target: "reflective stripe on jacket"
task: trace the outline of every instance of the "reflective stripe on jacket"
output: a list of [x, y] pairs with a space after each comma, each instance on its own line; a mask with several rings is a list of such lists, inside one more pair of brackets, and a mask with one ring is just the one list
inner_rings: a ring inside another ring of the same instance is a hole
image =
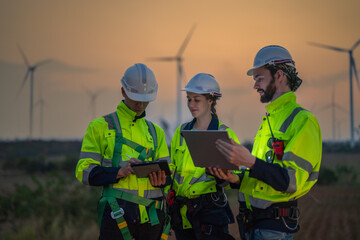
[[[263, 181], [259, 180], [259, 176], [256, 169], [252, 169], [253, 173], [246, 172], [239, 189], [239, 202], [247, 201], [253, 207], [264, 209], [277, 202], [285, 202], [297, 199], [307, 193], [316, 182], [318, 178], [321, 160], [322, 148], [322, 143], [320, 127], [314, 115], [301, 107], [296, 101], [296, 95], [292, 92], [288, 92], [266, 106], [268, 113], [268, 118], [264, 116], [261, 124], [255, 138], [252, 153], [258, 159], [255, 161], [265, 161], [265, 154], [272, 149], [268, 146], [268, 142], [271, 137], [270, 124], [274, 137], [283, 141], [285, 146], [284, 153], [282, 160], [277, 159], [275, 155], [273, 163], [266, 163], [267, 170], [261, 173]], [[281, 166], [284, 176], [272, 176], [273, 181], [265, 175], [271, 174], [273, 168]], [[283, 191], [274, 190], [275, 185], [274, 180], [287, 182]], [[257, 178], [253, 177], [256, 174]]]

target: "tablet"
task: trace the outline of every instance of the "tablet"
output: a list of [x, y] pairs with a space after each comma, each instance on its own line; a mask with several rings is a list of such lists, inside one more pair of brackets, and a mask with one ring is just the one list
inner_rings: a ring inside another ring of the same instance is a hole
[[147, 178], [151, 172], [156, 172], [160, 170], [164, 170], [166, 175], [171, 175], [171, 174], [168, 163], [166, 160], [160, 160], [151, 162], [149, 161], [132, 163], [131, 166], [131, 167], [138, 178]]
[[223, 130], [197, 130], [193, 131], [189, 130], [182, 130], [181, 133], [185, 139], [187, 145], [194, 164], [197, 167], [214, 167], [222, 169], [239, 170], [239, 167], [228, 162], [225, 157], [216, 147], [215, 143], [218, 138], [226, 142], [230, 143], [228, 132]]

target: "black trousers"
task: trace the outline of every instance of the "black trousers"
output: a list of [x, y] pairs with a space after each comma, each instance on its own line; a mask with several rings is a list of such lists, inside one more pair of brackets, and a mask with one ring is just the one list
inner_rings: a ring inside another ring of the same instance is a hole
[[[228, 225], [222, 226], [223, 227], [211, 225], [215, 229], [211, 230], [217, 232], [217, 234], [212, 233], [208, 233], [212, 235], [208, 235], [203, 231], [206, 229], [196, 228], [176, 230], [175, 231], [175, 235], [177, 240], [223, 240], [227, 238], [231, 239], [230, 235], [226, 236], [228, 233], [229, 235]], [[210, 225], [202, 225], [209, 227]]]
[[[158, 216], [160, 223], [156, 225], [152, 226], [150, 222], [144, 223], [142, 224], [138, 222], [133, 222], [128, 219], [127, 224], [130, 232], [133, 238], [137, 240], [160, 240], [163, 229], [165, 216], [163, 211], [158, 210]], [[99, 240], [123, 240], [121, 232], [117, 225], [116, 220], [113, 219], [105, 213], [102, 219], [101, 225], [100, 232]]]

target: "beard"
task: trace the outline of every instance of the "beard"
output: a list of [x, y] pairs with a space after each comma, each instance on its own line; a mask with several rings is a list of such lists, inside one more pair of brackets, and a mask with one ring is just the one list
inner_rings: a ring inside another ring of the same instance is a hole
[[265, 93], [261, 96], [260, 101], [263, 103], [267, 103], [272, 100], [276, 91], [275, 80], [273, 77], [271, 81], [265, 90], [263, 90], [264, 92]]

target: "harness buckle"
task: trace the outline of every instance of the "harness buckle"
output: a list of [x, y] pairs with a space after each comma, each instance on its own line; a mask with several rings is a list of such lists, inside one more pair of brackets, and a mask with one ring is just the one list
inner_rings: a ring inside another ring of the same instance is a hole
[[124, 211], [123, 208], [120, 208], [120, 209], [114, 212], [114, 211], [111, 212], [111, 216], [114, 220], [115, 219], [122, 217], [124, 215]]
[[274, 207], [273, 210], [273, 215], [274, 219], [280, 219], [280, 211], [279, 207]]
[[300, 216], [300, 211], [298, 207], [291, 207], [291, 212], [288, 217], [289, 219], [294, 220], [298, 220]]
[[201, 229], [203, 233], [204, 234], [210, 236], [212, 234], [213, 230], [213, 226], [211, 225], [203, 225], [202, 224]]

